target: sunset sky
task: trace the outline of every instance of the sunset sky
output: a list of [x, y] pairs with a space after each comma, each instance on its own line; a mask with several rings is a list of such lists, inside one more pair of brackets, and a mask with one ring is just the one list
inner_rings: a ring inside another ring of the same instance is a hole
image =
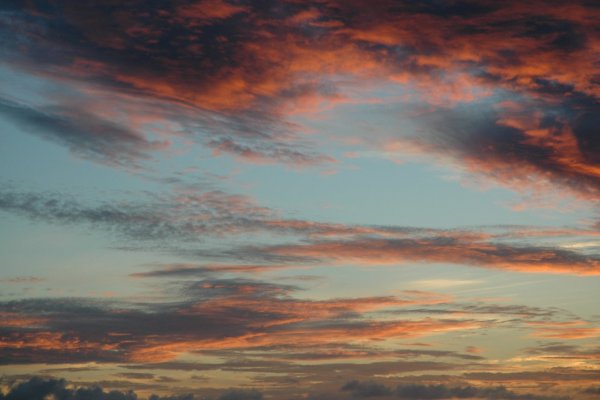
[[600, 398], [600, 3], [595, 0], [477, 1], [473, 0], [1, 0], [0, 17], [0, 400], [296, 400], [404, 399], [587, 400]]

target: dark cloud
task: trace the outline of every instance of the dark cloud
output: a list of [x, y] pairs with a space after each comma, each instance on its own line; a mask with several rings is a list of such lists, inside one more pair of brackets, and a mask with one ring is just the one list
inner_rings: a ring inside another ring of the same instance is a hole
[[141, 134], [107, 120], [102, 119], [74, 106], [64, 107], [50, 107], [38, 109], [0, 98], [0, 115], [13, 122], [22, 129], [66, 146], [79, 155], [104, 162], [125, 165], [135, 165], [139, 160], [148, 158], [148, 152], [164, 148], [169, 144], [165, 142], [149, 141]]
[[394, 389], [380, 383], [353, 380], [346, 383], [341, 389], [343, 391], [348, 391], [356, 398], [382, 397], [391, 398], [398, 398], [410, 400], [421, 400], [459, 398], [464, 399], [480, 399], [478, 398], [505, 400], [554, 400], [567, 399], [564, 397], [538, 395], [536, 394], [520, 394], [513, 391], [509, 390], [502, 386], [492, 387], [468, 386], [448, 386], [444, 384], [431, 385], [415, 384], [400, 384]]
[[50, 398], [61, 400], [136, 400], [139, 399], [134, 392], [127, 392], [113, 391], [105, 392], [101, 387], [85, 388], [67, 388], [65, 380], [46, 379], [34, 377], [27, 381], [17, 384], [10, 388], [9, 392], [6, 395], [0, 394], [0, 399], [5, 400], [44, 400]]
[[[504, 108], [490, 104], [464, 104], [448, 110], [442, 110], [423, 117], [422, 122], [430, 128], [432, 133], [416, 139], [426, 152], [433, 152], [457, 159], [467, 164], [471, 172], [484, 174], [514, 189], [521, 191], [549, 189], [543, 185], [557, 185], [570, 188], [573, 192], [595, 202], [600, 196], [600, 179], [596, 171], [599, 165], [597, 157], [599, 144], [596, 139], [597, 116], [600, 110], [598, 101], [589, 97], [567, 93], [562, 108], [542, 103], [535, 104], [519, 103]], [[535, 90], [548, 94], [560, 87], [556, 82], [537, 80]], [[563, 90], [559, 91], [556, 96], [563, 96]], [[533, 181], [538, 176], [538, 182]]]
[[[407, 369], [443, 369], [450, 365], [445, 359], [476, 365], [483, 356], [436, 349], [382, 349], [366, 345], [364, 340], [377, 341], [417, 337], [448, 331], [462, 331], [500, 326], [529, 329], [535, 332], [554, 331], [563, 324], [582, 324], [578, 317], [553, 310], [546, 312], [515, 306], [474, 305], [453, 303], [449, 297], [425, 292], [406, 292], [399, 296], [384, 296], [315, 300], [300, 298], [301, 288], [297, 286], [249, 279], [207, 277], [201, 280], [172, 283], [168, 291], [146, 301], [81, 299], [35, 299], [8, 301], [0, 304], [0, 314], [3, 318], [0, 328], [0, 358], [3, 364], [106, 362], [156, 363], [158, 369], [170, 369], [168, 362], [172, 362], [183, 353], [214, 356], [228, 361], [217, 366], [222, 370], [267, 372], [275, 367], [279, 371], [297, 372], [295, 364], [301, 361], [326, 361], [330, 367], [333, 361], [339, 370], [349, 366], [336, 360], [370, 360], [369, 369], [385, 371], [396, 363], [378, 362], [391, 357], [403, 360]], [[430, 312], [426, 318], [414, 318], [415, 308], [442, 309], [445, 313]], [[214, 369], [217, 365], [207, 366], [173, 364], [175, 369]], [[307, 365], [302, 372], [318, 373], [315, 365]], [[230, 362], [243, 359], [250, 350], [253, 358], [247, 362]], [[149, 378], [145, 375], [123, 375], [128, 378]], [[144, 367], [136, 368], [135, 374], [144, 373]], [[490, 318], [492, 314], [503, 318]]]
[[[37, 1], [26, 6], [8, 5], [0, 21], [4, 59], [10, 59], [13, 67], [41, 74], [66, 86], [100, 88], [103, 94], [109, 93], [106, 100], [123, 103], [131, 114], [131, 97], [139, 99], [136, 114], [179, 124], [180, 130], [203, 144], [252, 162], [278, 162], [299, 165], [309, 165], [332, 161], [331, 157], [317, 154], [312, 145], [298, 139], [297, 127], [281, 118], [278, 102], [269, 99], [279, 96], [293, 100], [318, 95], [313, 91], [295, 91], [296, 83], [288, 87], [284, 76], [285, 66], [277, 73], [282, 79], [273, 88], [271, 72], [277, 63], [262, 59], [255, 45], [262, 35], [250, 6], [235, 6], [223, 1], [201, 2], [179, 1], [168, 4], [131, 1], [124, 10], [117, 4], [85, 5], [69, 1], [57, 3]], [[42, 109], [24, 107], [12, 116], [38, 134], [54, 139], [85, 154], [90, 153], [114, 160], [118, 154], [146, 158], [149, 149], [139, 137], [135, 143], [127, 129], [100, 122], [91, 110], [82, 110], [69, 120], [64, 115], [69, 109], [62, 110], [62, 115], [50, 116]], [[145, 100], [154, 101], [154, 106], [142, 105]]]
[[34, 219], [63, 224], [80, 224], [103, 228], [108, 231], [114, 231], [131, 240], [144, 241], [197, 240], [207, 233], [214, 235], [265, 228], [264, 220], [273, 212], [253, 204], [252, 200], [243, 196], [233, 196], [219, 191], [207, 192], [196, 195], [177, 195], [161, 198], [151, 197], [150, 202], [137, 204], [125, 202], [118, 204], [107, 202], [95, 205], [85, 205], [68, 196], [50, 193], [35, 193], [4, 190], [0, 193], [0, 209]]
[[585, 394], [594, 395], [600, 395], [600, 387], [596, 386], [590, 386], [590, 387], [583, 389], [581, 392]]
[[194, 266], [186, 264], [177, 264], [164, 267], [166, 268], [145, 272], [132, 273], [130, 276], [136, 278], [164, 277], [185, 278], [183, 277], [204, 276], [208, 275], [213, 271], [211, 268], [203, 266]]
[[[48, 363], [95, 361], [116, 361], [139, 357], [153, 359], [172, 358], [170, 350], [163, 351], [161, 345], [171, 342], [196, 342], [199, 347], [217, 345], [220, 341], [264, 330], [261, 325], [268, 325], [287, 318], [285, 310], [281, 308], [272, 312], [254, 311], [240, 303], [244, 299], [263, 299], [278, 302], [278, 296], [288, 293], [293, 287], [250, 281], [226, 280], [205, 280], [188, 285], [180, 295], [187, 300], [171, 303], [153, 304], [117, 303], [80, 299], [26, 300], [6, 302], [1, 305], [3, 315], [11, 317], [12, 323], [7, 319], [0, 329], [2, 340], [15, 344], [0, 347], [3, 363], [26, 363], [43, 360]], [[231, 307], [218, 305], [220, 301], [239, 298]], [[153, 337], [161, 337], [160, 342], [154, 343]], [[141, 354], [152, 348], [146, 356]], [[204, 326], [199, 332], [197, 326]], [[111, 332], [120, 332], [116, 336]], [[17, 343], [26, 343], [22, 347]]]
[[[306, 300], [295, 296], [300, 290], [297, 286], [243, 279], [206, 279], [198, 281], [181, 283], [171, 295], [178, 300], [146, 302], [70, 299], [35, 299], [11, 301], [0, 304], [0, 314], [4, 317], [0, 329], [2, 363], [10, 364], [38, 362], [53, 363], [96, 361], [101, 362], [135, 361], [142, 362], [162, 362], [172, 360], [182, 353], [223, 349], [246, 349], [279, 346], [283, 349], [293, 349], [298, 342], [316, 345], [359, 341], [367, 337], [377, 337], [383, 340], [390, 337], [417, 336], [440, 330], [469, 329], [477, 325], [477, 321], [453, 318], [414, 320], [392, 319], [379, 320], [373, 317], [377, 311], [403, 307], [407, 305], [439, 303], [439, 299], [433, 296], [406, 293], [404, 297], [389, 296], [358, 298], [340, 298], [328, 300]], [[266, 366], [271, 367], [275, 364], [286, 364], [289, 360], [284, 359], [267, 361]], [[404, 353], [406, 358], [417, 357], [421, 354]], [[454, 354], [438, 354], [434, 352], [432, 356], [454, 356]]]
[[[520, 128], [476, 117], [480, 110], [456, 117], [447, 116], [437, 131], [426, 151], [453, 155], [470, 167], [474, 159], [480, 162], [487, 177], [510, 174], [513, 179], [530, 174], [547, 178], [598, 198], [597, 162], [593, 152], [595, 117], [598, 113], [598, 91], [595, 46], [599, 34], [593, 22], [598, 16], [598, 8], [583, 0], [567, 4], [477, 1], [381, 1], [376, 6], [360, 0], [348, 1], [329, 0], [316, 3], [253, 1], [229, 2], [220, 0], [157, 2], [129, 1], [126, 8], [117, 3], [83, 4], [70, 0], [51, 2], [38, 0], [26, 4], [12, 3], [4, 6], [1, 21], [3, 52], [8, 65], [76, 86], [94, 85], [109, 93], [165, 103], [172, 114], [165, 119], [181, 121], [182, 129], [210, 148], [250, 161], [306, 165], [333, 161], [332, 157], [315, 151], [315, 144], [301, 140], [302, 127], [290, 123], [292, 113], [349, 100], [348, 92], [376, 76], [391, 82], [407, 82], [430, 96], [424, 100], [445, 111], [454, 104], [472, 102], [471, 88], [502, 92], [503, 99], [538, 101], [536, 106], [527, 105], [523, 112], [532, 114], [541, 109], [549, 119], [558, 116], [563, 127], [556, 126], [537, 142], [525, 133], [533, 129], [548, 129], [543, 122]], [[49, 116], [41, 110], [13, 107], [8, 112], [22, 122], [48, 130], [65, 145], [103, 157], [144, 157], [152, 144], [127, 131], [90, 117], [93, 113], [77, 113], [67, 121], [62, 114]], [[581, 149], [577, 155], [566, 141], [556, 141], [556, 134], [570, 139], [572, 130]], [[68, 134], [56, 131], [66, 125]], [[340, 75], [346, 77], [344, 85], [338, 82]], [[82, 132], [101, 132], [105, 135], [78, 133]]]
[[365, 398], [372, 397], [377, 397], [390, 395], [392, 392], [392, 390], [382, 384], [374, 382], [367, 382], [354, 380], [348, 382], [342, 386], [341, 390], [351, 392], [353, 397]]
[[444, 385], [428, 385], [410, 384], [396, 386], [395, 393], [399, 398], [408, 399], [422, 399], [420, 400], [435, 399], [460, 398], [467, 399], [478, 398], [512, 400], [553, 400], [567, 399], [564, 397], [539, 395], [531, 394], [519, 394], [501, 386], [497, 387], [485, 387], [467, 386], [451, 387]]
[[263, 398], [262, 394], [256, 390], [231, 390], [219, 396], [218, 400], [262, 400]]
[[567, 344], [560, 342], [551, 342], [524, 349], [525, 353], [549, 360], [600, 360], [600, 346], [582, 346]]
[[[5, 395], [0, 392], [0, 399], [5, 400], [46, 400], [50, 398], [57, 400], [135, 400], [142, 399], [133, 391], [120, 391], [118, 390], [106, 391], [100, 386], [83, 387], [75, 387], [68, 385], [66, 380], [49, 378], [33, 377], [28, 380], [13, 384]], [[230, 389], [217, 397], [217, 400], [260, 400], [263, 398], [262, 393], [256, 390], [234, 389]], [[193, 400], [197, 398], [193, 394], [173, 395], [159, 395], [153, 394], [148, 397], [148, 400]]]
[[[162, 195], [146, 194], [146, 201], [115, 201], [96, 204], [86, 204], [70, 196], [58, 193], [19, 191], [7, 184], [0, 192], [0, 210], [24, 216], [32, 219], [62, 224], [78, 224], [92, 226], [121, 234], [125, 238], [135, 241], [153, 241], [162, 244], [175, 240], [181, 245], [188, 243], [201, 242], [203, 237], [231, 235], [255, 231], [263, 231], [268, 233], [310, 236], [388, 234], [402, 236], [411, 232], [419, 233], [426, 230], [417, 228], [397, 227], [359, 226], [280, 218], [277, 211], [259, 205], [250, 197], [226, 193], [219, 190], [204, 191], [194, 190], [175, 190], [172, 194]], [[187, 272], [172, 270], [172, 274]]]
[[[155, 267], [160, 267], [160, 269], [156, 269], [145, 272], [139, 272], [128, 275], [133, 278], [165, 278], [180, 279], [194, 277], [212, 277], [224, 274], [259, 274], [270, 271], [282, 269], [308, 268], [303, 265], [279, 264], [218, 264], [220, 263], [202, 265], [182, 263], [155, 265]], [[280, 281], [299, 281], [303, 282], [321, 280], [322, 277], [311, 275], [298, 275], [294, 276], [279, 278]]]

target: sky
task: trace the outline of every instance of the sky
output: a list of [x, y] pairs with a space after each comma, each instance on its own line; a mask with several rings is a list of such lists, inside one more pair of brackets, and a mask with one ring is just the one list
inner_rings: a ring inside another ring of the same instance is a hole
[[0, 9], [0, 400], [308, 400], [398, 399], [591, 400], [600, 397], [600, 3], [593, 0], [370, 0], [101, 0], [3, 0]]

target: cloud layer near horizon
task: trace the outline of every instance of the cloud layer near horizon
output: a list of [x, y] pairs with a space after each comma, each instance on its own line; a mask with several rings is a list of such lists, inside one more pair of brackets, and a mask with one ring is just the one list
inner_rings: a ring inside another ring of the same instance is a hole
[[[340, 399], [345, 398], [343, 392], [350, 392], [353, 398], [379, 398], [420, 399], [424, 400], [453, 398], [470, 399], [476, 399], [484, 397], [491, 400], [565, 400], [565, 397], [538, 395], [530, 393], [519, 394], [509, 390], [502, 386], [477, 387], [469, 386], [428, 385], [416, 384], [400, 384], [393, 390], [384, 385], [373, 382], [362, 382], [354, 380], [344, 384], [338, 393], [332, 392], [327, 394], [330, 399]], [[5, 396], [0, 393], [0, 400], [43, 400], [51, 396], [58, 400], [136, 400], [140, 397], [133, 391], [105, 391], [101, 386], [93, 386], [89, 387], [68, 385], [65, 380], [49, 379], [35, 377], [26, 381], [14, 384]], [[229, 389], [214, 397], [208, 397], [208, 399], [225, 400], [260, 400], [264, 398], [261, 392], [253, 389]], [[147, 398], [151, 400], [190, 400], [199, 399], [194, 394], [161, 396], [152, 394]]]
[[[369, 343], [408, 339], [447, 333], [506, 328], [530, 330], [530, 335], [564, 340], [598, 337], [600, 330], [591, 323], [557, 309], [543, 309], [519, 305], [473, 304], [457, 301], [447, 295], [417, 291], [407, 291], [398, 296], [358, 297], [317, 300], [298, 297], [302, 290], [298, 286], [235, 278], [205, 278], [197, 281], [180, 281], [175, 292], [155, 295], [168, 295], [168, 299], [140, 301], [87, 299], [30, 299], [0, 303], [0, 314], [3, 318], [0, 328], [0, 352], [3, 364], [39, 363], [114, 362], [162, 363], [175, 360], [188, 353], [204, 354], [211, 351], [265, 351], [265, 357], [281, 368], [286, 364], [304, 360], [320, 360], [353, 359], [384, 360], [390, 357], [412, 358], [429, 357], [474, 362], [482, 357], [454, 352], [423, 350], [401, 351], [370, 348]], [[277, 353], [269, 355], [269, 349], [277, 349]]]

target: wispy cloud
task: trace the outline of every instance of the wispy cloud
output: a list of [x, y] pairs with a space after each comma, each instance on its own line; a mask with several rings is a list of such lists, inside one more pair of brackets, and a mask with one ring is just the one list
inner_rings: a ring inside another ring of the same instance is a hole
[[[247, 196], [235, 195], [216, 190], [205, 192], [175, 190], [172, 194], [149, 196], [147, 202], [90, 205], [82, 204], [70, 197], [53, 193], [34, 193], [8, 189], [0, 192], [0, 209], [33, 219], [63, 224], [78, 224], [115, 232], [135, 244], [157, 244], [177, 254], [185, 254], [232, 260], [232, 264], [221, 263], [190, 268], [181, 266], [151, 273], [139, 273], [133, 276], [184, 275], [214, 271], [221, 265], [223, 271], [261, 270], [330, 264], [381, 265], [396, 265], [410, 263], [450, 263], [531, 273], [552, 273], [582, 275], [597, 275], [600, 271], [600, 260], [594, 255], [555, 245], [531, 244], [513, 244], [515, 240], [525, 234], [532, 238], [557, 235], [556, 231], [526, 232], [517, 229], [499, 234], [481, 230], [440, 230], [405, 227], [348, 225], [282, 218], [277, 211], [263, 207]], [[203, 237], [235, 236], [248, 232], [261, 232], [271, 236], [281, 243], [285, 233], [290, 239], [299, 238], [305, 240], [274, 245], [232, 246], [226, 250], [215, 248], [202, 248]]]
[[151, 141], [145, 138], [143, 134], [134, 131], [108, 120], [102, 119], [83, 109], [78, 109], [75, 105], [65, 106], [56, 106], [39, 109], [0, 98], [0, 114], [9, 121], [13, 121], [18, 127], [24, 130], [64, 145], [74, 152], [84, 157], [111, 164], [130, 165], [135, 165], [139, 160], [149, 158], [149, 152], [167, 148], [169, 143], [165, 141]]

